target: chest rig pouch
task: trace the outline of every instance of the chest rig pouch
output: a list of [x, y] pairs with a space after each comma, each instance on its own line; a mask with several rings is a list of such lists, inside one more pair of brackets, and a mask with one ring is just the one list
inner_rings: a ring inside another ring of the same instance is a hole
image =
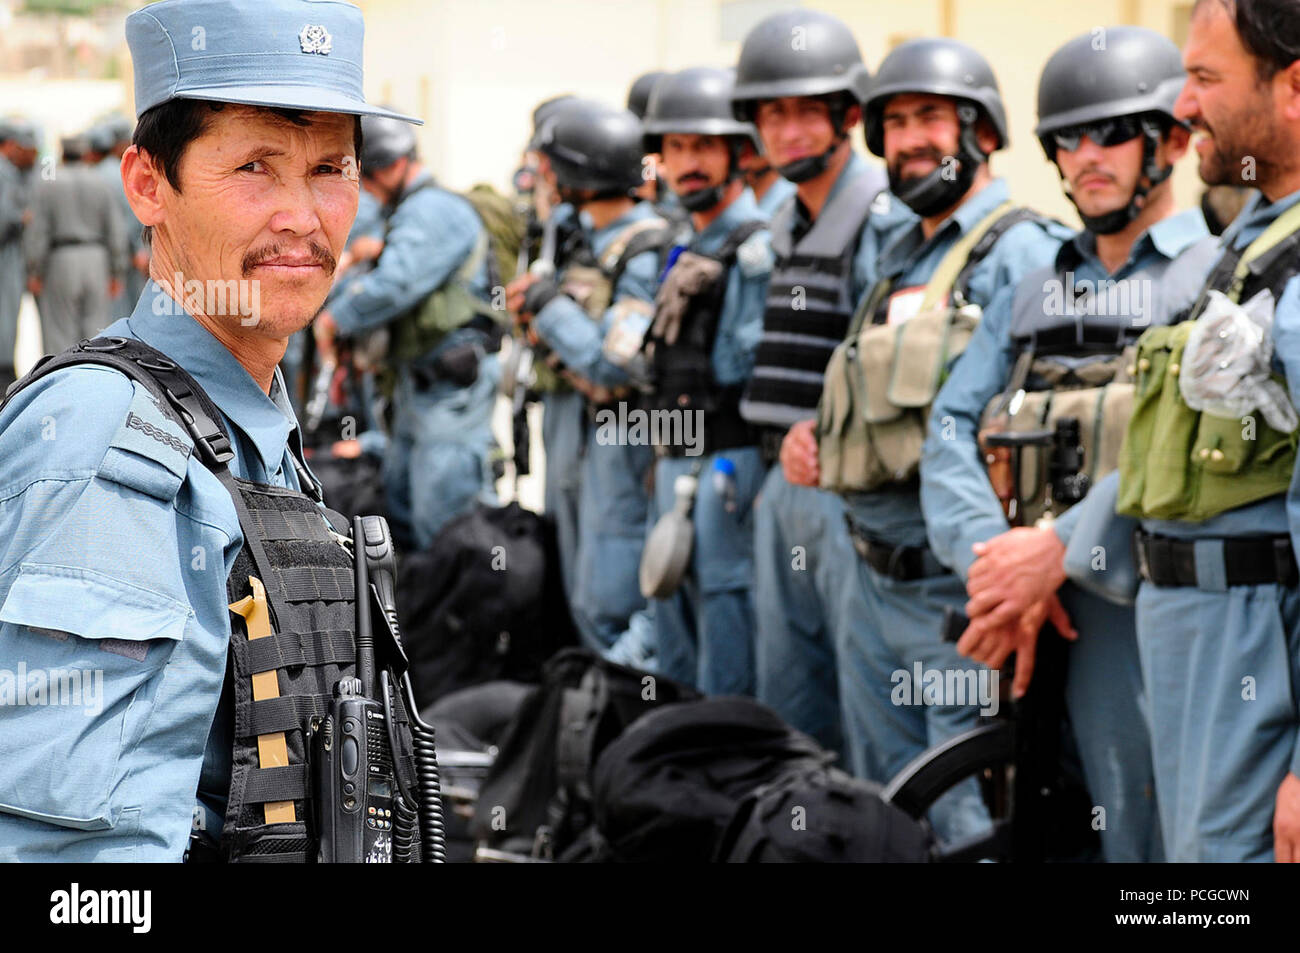
[[[740, 414], [739, 403], [745, 385], [724, 386], [718, 383], [713, 372], [713, 353], [728, 280], [741, 246], [767, 224], [758, 220], [741, 223], [728, 236], [715, 256], [682, 251], [672, 264], [656, 296], [654, 320], [644, 345], [651, 390], [645, 401], [650, 409], [703, 415], [704, 454], [754, 444], [753, 432]], [[684, 443], [656, 447], [663, 454], [677, 456], [685, 451]]]
[[[1283, 433], [1270, 426], [1258, 411], [1236, 420], [1193, 410], [1185, 403], [1179, 383], [1183, 351], [1195, 322], [1207, 305], [1210, 291], [1219, 291], [1236, 304], [1268, 288], [1277, 301], [1289, 280], [1300, 272], [1300, 206], [1292, 206], [1243, 251], [1228, 250], [1211, 273], [1187, 320], [1149, 330], [1138, 340], [1134, 407], [1119, 455], [1120, 489], [1116, 512], [1127, 516], [1200, 522], [1226, 511], [1287, 492], [1295, 466], [1300, 431]], [[1285, 389], [1285, 377], [1276, 373], [1272, 378]]]
[[[632, 222], [621, 231], [598, 258], [587, 254], [577, 257], [565, 266], [559, 281], [559, 290], [574, 300], [594, 322], [601, 322], [611, 305], [616, 306], [611, 327], [607, 331], [602, 350], [606, 358], [618, 366], [625, 367], [639, 354], [652, 314], [650, 303], [628, 298], [614, 301], [615, 290], [628, 264], [639, 255], [651, 250], [659, 252], [661, 259], [672, 239], [671, 227], [663, 218], [652, 217]], [[585, 393], [590, 398], [602, 397], [613, 399], [616, 395], [596, 395], [590, 386], [567, 370], [554, 352], [546, 348], [544, 364], [537, 367], [539, 389], [546, 391], [563, 390], [565, 383]]]
[[[306, 493], [234, 477], [228, 466], [234, 454], [219, 411], [190, 375], [161, 353], [139, 341], [122, 338], [98, 338], [41, 361], [9, 394], [63, 367], [89, 363], [112, 367], [147, 388], [161, 408], [192, 435], [197, 456], [230, 492], [245, 540], [227, 582], [231, 627], [227, 679], [233, 691], [234, 713], [231, 783], [220, 845], [221, 858], [233, 862], [315, 862], [320, 838], [310, 762], [311, 736], [325, 716], [339, 681], [357, 676], [357, 621], [352, 533], [346, 517], [320, 506], [320, 489], [295, 453], [294, 464]], [[409, 699], [396, 690], [391, 693], [393, 766], [402, 791], [427, 790], [417, 765], [417, 742], [411, 721]], [[395, 687], [408, 666], [394, 627], [376, 626], [376, 669], [388, 672]], [[394, 857], [413, 860], [415, 805], [405, 800], [405, 828], [393, 832]], [[429, 819], [440, 836], [441, 817]], [[441, 849], [431, 838], [427, 848]]]
[[[1005, 390], [989, 402], [980, 421], [981, 446], [995, 491], [1007, 508], [1014, 499], [1019, 522], [1032, 523], [1045, 516], [1056, 517], [1084, 496], [1088, 488], [1118, 468], [1120, 449], [1134, 403], [1137, 340], [1146, 327], [1161, 327], [1190, 305], [1193, 293], [1183, 289], [1199, 287], [1217, 251], [1217, 241], [1207, 238], [1184, 250], [1157, 275], [1142, 269], [1123, 280], [1075, 286], [1068, 274], [1049, 267], [1025, 277], [1016, 290], [1010, 331], [1012, 343], [1019, 356]], [[987, 437], [997, 433], [1019, 434], [1025, 439], [1015, 449], [987, 446]]]
[[944, 255], [927, 285], [915, 315], [893, 323], [883, 313], [892, 289], [888, 279], [876, 283], [855, 315], [847, 337], [836, 348], [826, 368], [825, 382], [816, 417], [821, 487], [838, 493], [868, 492], [890, 483], [905, 483], [917, 475], [931, 405], [943, 381], [946, 369], [964, 350], [982, 314], [980, 306], [966, 301], [970, 274], [1006, 231], [1022, 221], [1040, 220], [1035, 212], [1003, 203], [963, 235]]

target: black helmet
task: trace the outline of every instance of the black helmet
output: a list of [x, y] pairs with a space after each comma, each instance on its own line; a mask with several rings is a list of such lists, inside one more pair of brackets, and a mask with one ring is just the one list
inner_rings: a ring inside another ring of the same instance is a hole
[[665, 75], [656, 85], [643, 118], [643, 145], [647, 153], [661, 151], [663, 133], [692, 133], [704, 135], [738, 136], [746, 139], [759, 149], [757, 134], [751, 123], [736, 119], [731, 109], [731, 94], [734, 83], [734, 71], [722, 68], [700, 67]]
[[980, 53], [964, 43], [949, 38], [925, 38], [904, 42], [894, 49], [882, 62], [864, 102], [864, 128], [868, 150], [879, 157], [884, 155], [881, 115], [889, 98], [902, 93], [925, 93], [964, 99], [976, 104], [986, 119], [993, 125], [998, 137], [997, 149], [1005, 148], [1009, 143], [1005, 111], [996, 78], [990, 65]]
[[537, 147], [549, 160], [561, 190], [593, 190], [601, 196], [628, 195], [642, 184], [642, 164], [644, 156], [640, 121], [633, 113], [588, 100], [578, 100], [568, 104], [545, 122], [539, 131]]
[[414, 130], [408, 123], [385, 116], [361, 116], [363, 142], [360, 158], [363, 175], [385, 169], [404, 157], [416, 157], [417, 143]]
[[1038, 123], [1035, 132], [1049, 160], [1056, 161], [1057, 147], [1052, 134], [1063, 129], [1112, 118], [1137, 117], [1144, 137], [1143, 175], [1148, 181], [1139, 183], [1128, 205], [1100, 216], [1080, 215], [1089, 230], [1105, 235], [1121, 230], [1139, 214], [1145, 196], [1172, 173], [1172, 166], [1161, 168], [1155, 160], [1155, 151], [1168, 126], [1181, 123], [1172, 112], [1185, 80], [1180, 53], [1173, 42], [1157, 32], [1142, 27], [1118, 26], [1088, 33], [1070, 40], [1050, 57], [1040, 78], [1038, 94]]
[[670, 74], [664, 71], [651, 71], [640, 76], [634, 81], [629, 90], [627, 100], [627, 109], [633, 113], [640, 119], [644, 119], [646, 114], [653, 90], [658, 80]]
[[902, 94], [929, 94], [955, 98], [960, 128], [957, 153], [957, 174], [953, 176], [945, 163], [920, 180], [897, 181], [891, 171], [891, 191], [921, 217], [932, 215], [952, 207], [968, 191], [977, 170], [989, 157], [979, 144], [975, 126], [982, 116], [993, 126], [998, 140], [994, 150], [1004, 148], [1009, 142], [1005, 112], [996, 78], [986, 59], [972, 47], [950, 38], [925, 38], [903, 42], [884, 59], [864, 101], [864, 134], [869, 151], [884, 157], [883, 113], [890, 98]]
[[752, 27], [743, 43], [731, 98], [736, 119], [752, 122], [758, 101], [789, 96], [817, 97], [833, 95], [831, 118], [837, 135], [830, 148], [820, 156], [806, 157], [777, 170], [786, 178], [799, 183], [822, 173], [842, 138], [842, 125], [847, 108], [862, 101], [871, 80], [856, 41], [846, 23], [820, 11], [800, 9], [771, 15]]
[[[656, 83], [643, 123], [643, 147], [646, 153], [660, 153], [664, 134], [687, 133], [728, 137], [731, 149], [731, 163], [727, 183], [740, 173], [738, 161], [742, 140], [751, 143], [757, 151], [762, 151], [752, 124], [735, 119], [732, 112], [730, 96], [734, 81], [734, 72], [729, 69], [703, 67], [688, 69], [666, 76]], [[678, 197], [687, 211], [698, 212], [713, 208], [721, 199], [727, 182]]]
[[538, 136], [545, 122], [568, 104], [580, 101], [574, 94], [562, 94], [543, 101], [534, 110], [532, 114], [532, 133], [529, 144], [529, 149], [533, 150], [537, 149]]

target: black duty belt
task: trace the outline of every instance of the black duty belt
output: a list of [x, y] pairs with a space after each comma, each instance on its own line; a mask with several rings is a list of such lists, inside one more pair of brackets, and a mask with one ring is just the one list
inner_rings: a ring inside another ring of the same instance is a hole
[[1222, 584], [1226, 587], [1276, 584], [1293, 589], [1300, 580], [1290, 536], [1251, 536], [1186, 539], [1151, 534], [1139, 529], [1134, 536], [1135, 557], [1139, 573], [1144, 580], [1160, 587], [1182, 587], [1217, 588], [1216, 580], [1198, 579], [1196, 545], [1211, 544], [1210, 552], [1216, 561], [1221, 560]]
[[896, 546], [871, 539], [855, 523], [847, 513], [845, 519], [853, 545], [859, 556], [877, 573], [900, 582], [907, 582], [946, 574], [951, 571], [939, 561], [926, 546], [913, 547], [907, 546]]
[[781, 445], [788, 430], [767, 426], [757, 428], [757, 434], [758, 444], [763, 462], [768, 466], [779, 461]]

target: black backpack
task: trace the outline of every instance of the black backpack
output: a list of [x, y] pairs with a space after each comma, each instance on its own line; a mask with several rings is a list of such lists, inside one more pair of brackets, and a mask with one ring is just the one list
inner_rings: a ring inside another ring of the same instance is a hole
[[499, 679], [536, 683], [546, 661], [560, 648], [578, 641], [563, 599], [553, 533], [541, 517], [512, 503], [504, 507], [480, 506], [448, 523], [429, 549], [405, 555], [399, 564], [398, 597], [399, 614], [416, 702], [423, 708], [453, 691]]
[[546, 664], [541, 684], [526, 697], [500, 742], [498, 755], [480, 789], [470, 833], [484, 846], [551, 859], [576, 844], [591, 820], [591, 771], [601, 753], [631, 725], [666, 704], [700, 697], [694, 689], [653, 674], [613, 663], [582, 647], [563, 650]]
[[826, 767], [786, 776], [756, 790], [742, 801], [720, 841], [717, 857], [718, 862], [749, 863], [807, 862], [820, 863], [865, 862], [928, 862], [933, 838], [925, 825], [881, 799], [879, 785], [854, 778], [838, 769]]
[[595, 826], [601, 843], [586, 859], [619, 862], [681, 861], [707, 863], [713, 861], [722, 835], [742, 800], [759, 787], [781, 777], [825, 765], [834, 757], [806, 736], [787, 726], [774, 712], [750, 698], [723, 696], [666, 706], [644, 716], [603, 752], [593, 775]]

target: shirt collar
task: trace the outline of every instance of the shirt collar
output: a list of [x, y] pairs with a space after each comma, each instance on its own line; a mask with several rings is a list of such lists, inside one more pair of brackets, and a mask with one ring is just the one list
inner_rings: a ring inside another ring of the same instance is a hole
[[959, 205], [954, 213], [944, 220], [929, 238], [925, 238], [922, 229], [922, 221], [918, 218], [913, 226], [904, 230], [885, 252], [881, 260], [880, 272], [884, 276], [901, 274], [927, 250], [940, 243], [949, 241], [971, 229], [1009, 198], [1009, 190], [1006, 181], [1001, 178], [996, 178], [970, 198]]
[[273, 379], [270, 395], [263, 391], [229, 350], [151, 279], [146, 286], [130, 317], [121, 320], [102, 333], [110, 335], [120, 332], [124, 323], [127, 333], [171, 357], [195, 379], [231, 424], [245, 435], [254, 448], [267, 475], [273, 474], [282, 464], [291, 432], [297, 428], [297, 422], [285, 392], [278, 367]]
[[746, 188], [738, 198], [725, 208], [719, 216], [701, 231], [695, 234], [692, 240], [692, 245], [699, 248], [707, 248], [720, 247], [727, 237], [736, 227], [745, 222], [764, 218], [750, 190]]
[[[1134, 240], [1128, 259], [1130, 263], [1138, 261], [1153, 251], [1168, 260], [1174, 259], [1193, 243], [1209, 235], [1204, 216], [1198, 208], [1183, 211], [1156, 222]], [[1096, 235], [1085, 228], [1062, 245], [1056, 258], [1057, 270], [1071, 270], [1084, 261], [1097, 261]]]
[[[867, 164], [857, 153], [851, 152], [850, 157], [829, 191], [822, 207], [824, 209], [832, 203], [840, 192], [844, 190], [849, 182], [867, 170]], [[794, 212], [796, 223], [805, 227], [810, 227], [810, 221], [807, 210], [796, 190], [795, 195]]]
[[1222, 239], [1225, 246], [1239, 248], [1254, 240], [1267, 226], [1289, 208], [1300, 201], [1300, 189], [1270, 203], [1261, 192], [1252, 197], [1225, 231]]
[[588, 232], [592, 249], [598, 255], [602, 253], [606, 247], [623, 229], [637, 221], [657, 215], [652, 203], [639, 201], [625, 213], [601, 228], [591, 229], [589, 216], [580, 212], [580, 220], [584, 228]]

